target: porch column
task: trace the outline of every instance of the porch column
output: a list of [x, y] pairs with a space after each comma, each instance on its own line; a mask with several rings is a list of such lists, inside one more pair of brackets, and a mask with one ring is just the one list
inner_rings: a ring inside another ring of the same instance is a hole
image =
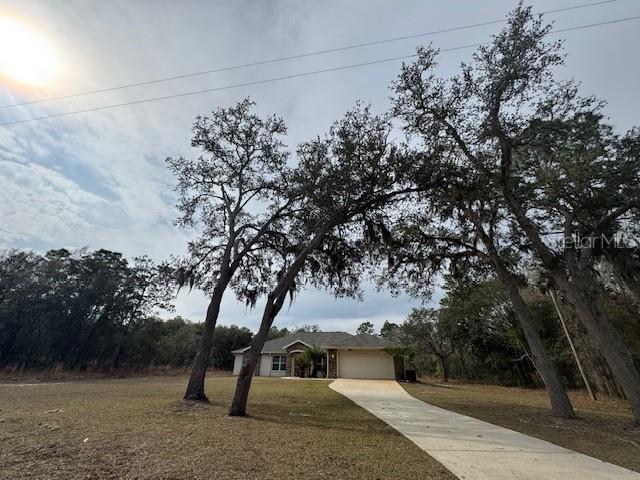
[[328, 362], [327, 367], [327, 378], [337, 378], [337, 350], [333, 349], [327, 349], [327, 358]]

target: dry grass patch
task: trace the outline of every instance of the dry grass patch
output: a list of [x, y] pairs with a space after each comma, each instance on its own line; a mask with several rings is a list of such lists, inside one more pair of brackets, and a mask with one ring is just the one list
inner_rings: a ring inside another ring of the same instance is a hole
[[256, 379], [250, 400], [250, 418], [232, 418], [225, 416], [235, 381], [232, 377], [218, 377], [209, 381], [208, 394], [213, 402], [209, 405], [190, 405], [178, 400], [186, 384], [186, 377], [160, 378], [156, 377], [30, 386], [0, 386], [0, 478], [94, 479], [210, 479], [273, 479], [277, 478], [324, 479], [399, 479], [403, 478], [452, 479], [452, 475], [437, 462], [391, 428], [348, 400], [329, 389], [326, 382]]
[[437, 383], [402, 384], [402, 386], [413, 396], [431, 404], [521, 432], [588, 455], [631, 469], [640, 471], [640, 428], [633, 425], [633, 419], [627, 402], [616, 399], [603, 399], [594, 403], [585, 392], [570, 392], [570, 397], [579, 418], [574, 420], [562, 420], [551, 415], [546, 394], [543, 390], [512, 388], [488, 385], [453, 383], [445, 385]]

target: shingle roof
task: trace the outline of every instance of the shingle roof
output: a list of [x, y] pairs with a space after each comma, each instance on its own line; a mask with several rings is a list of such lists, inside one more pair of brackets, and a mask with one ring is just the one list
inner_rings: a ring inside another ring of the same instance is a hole
[[[277, 353], [285, 351], [286, 347], [298, 341], [302, 342], [311, 346], [318, 346], [324, 348], [330, 347], [347, 348], [382, 348], [394, 346], [390, 342], [378, 336], [365, 334], [352, 335], [345, 332], [300, 332], [267, 341], [262, 350], [263, 353]], [[244, 351], [250, 347], [234, 350], [233, 353], [239, 353]]]

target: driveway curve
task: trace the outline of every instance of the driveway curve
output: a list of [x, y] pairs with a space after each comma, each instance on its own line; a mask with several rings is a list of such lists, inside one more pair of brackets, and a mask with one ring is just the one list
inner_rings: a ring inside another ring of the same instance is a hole
[[376, 380], [337, 379], [328, 387], [345, 396], [401, 433], [441, 463], [460, 479], [471, 480], [640, 480], [640, 474], [630, 470], [575, 452], [524, 434], [430, 405], [411, 396], [396, 381]]

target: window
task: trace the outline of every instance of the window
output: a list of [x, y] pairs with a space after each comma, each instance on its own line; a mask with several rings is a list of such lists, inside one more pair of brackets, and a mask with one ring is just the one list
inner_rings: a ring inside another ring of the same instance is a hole
[[272, 370], [275, 371], [286, 371], [286, 356], [273, 356], [272, 359]]

